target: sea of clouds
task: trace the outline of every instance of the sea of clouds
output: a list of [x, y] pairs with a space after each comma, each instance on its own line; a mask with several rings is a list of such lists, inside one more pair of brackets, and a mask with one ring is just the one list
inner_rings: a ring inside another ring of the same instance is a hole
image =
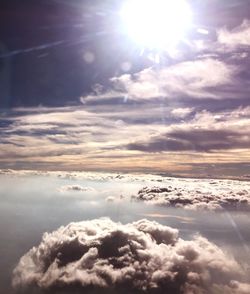
[[[56, 172], [46, 171], [26, 171], [0, 170], [0, 175], [13, 176], [51, 176], [60, 178], [64, 180], [69, 180], [70, 184], [61, 186], [58, 190], [60, 192], [77, 192], [102, 193], [103, 191], [90, 186], [82, 185], [86, 181], [95, 181], [114, 183], [118, 184], [131, 183], [137, 184], [138, 189], [131, 194], [131, 200], [142, 201], [147, 204], [157, 205], [195, 210], [221, 211], [226, 210], [250, 211], [250, 181], [244, 180], [222, 179], [208, 179], [188, 178], [168, 177], [163, 175], [151, 174], [131, 174], [127, 173], [121, 174], [117, 173], [87, 172], [64, 172], [60, 171]], [[111, 202], [121, 195], [113, 195], [105, 200]], [[73, 181], [78, 181], [78, 183], [72, 182]]]

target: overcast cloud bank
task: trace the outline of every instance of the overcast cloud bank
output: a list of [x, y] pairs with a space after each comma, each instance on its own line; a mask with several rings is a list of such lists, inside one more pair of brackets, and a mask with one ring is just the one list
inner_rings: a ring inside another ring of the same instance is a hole
[[233, 258], [229, 256], [214, 244], [200, 236], [195, 236], [191, 241], [185, 241], [178, 236], [178, 230], [149, 221], [144, 219], [130, 224], [124, 225], [114, 222], [109, 219], [97, 219], [97, 220], [72, 223], [51, 233], [45, 233], [39, 246], [33, 248], [21, 258], [13, 273], [13, 288], [18, 289], [27, 289], [34, 286], [44, 290], [51, 290], [66, 289], [72, 287], [81, 291], [92, 289], [101, 290], [113, 289], [114, 293], [122, 289], [126, 293], [166, 293], [167, 290], [171, 293], [197, 294], [204, 293], [220, 293], [243, 294], [250, 290], [250, 284], [244, 283], [245, 275], [244, 270]]

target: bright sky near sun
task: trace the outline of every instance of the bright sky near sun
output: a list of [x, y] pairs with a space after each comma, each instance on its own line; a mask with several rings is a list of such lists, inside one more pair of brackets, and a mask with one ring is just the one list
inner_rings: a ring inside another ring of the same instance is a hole
[[207, 176], [230, 177], [250, 179], [250, 106], [249, 102], [250, 82], [250, 19], [249, 0], [120, 0], [97, 0], [93, 1], [79, 0], [22, 0], [1, 0], [0, 7], [0, 169], [75, 170], [157, 172], [185, 176]]
[[185, 37], [185, 34], [191, 26], [192, 20], [192, 13], [189, 6], [185, 0], [165, 1], [167, 0], [128, 0], [123, 6], [121, 10], [122, 19], [123, 19], [126, 31], [133, 40], [141, 46], [153, 49], [167, 50], [169, 46], [174, 46]]

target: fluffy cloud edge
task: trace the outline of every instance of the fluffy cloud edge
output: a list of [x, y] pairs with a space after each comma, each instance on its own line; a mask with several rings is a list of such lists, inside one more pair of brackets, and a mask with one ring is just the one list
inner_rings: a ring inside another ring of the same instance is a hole
[[250, 205], [249, 182], [242, 182], [238, 185], [232, 181], [222, 181], [218, 180], [208, 181], [200, 181], [195, 180], [191, 181], [185, 181], [184, 179], [181, 185], [181, 181], [175, 181], [169, 182], [169, 185], [149, 187], [145, 187], [138, 191], [136, 195], [131, 196], [133, 200], [145, 202], [147, 204], [164, 206], [169, 207], [182, 208], [192, 210], [201, 210], [218, 211], [229, 210], [250, 211]]
[[92, 288], [101, 290], [106, 289], [134, 291], [138, 293], [162, 293], [166, 291], [172, 291], [171, 293], [214, 293], [219, 290], [234, 294], [243, 294], [246, 289], [250, 289], [247, 283], [244, 271], [240, 265], [235, 261], [233, 257], [226, 254], [219, 247], [200, 236], [195, 236], [191, 241], [186, 241], [180, 238], [177, 230], [160, 224], [154, 221], [142, 220], [124, 225], [120, 223], [116, 223], [108, 219], [98, 219], [96, 220], [72, 223], [51, 233], [45, 233], [39, 246], [33, 248], [21, 258], [13, 273], [13, 279], [12, 284], [15, 289], [24, 289], [34, 286], [43, 290], [60, 289], [74, 286], [80, 290]]

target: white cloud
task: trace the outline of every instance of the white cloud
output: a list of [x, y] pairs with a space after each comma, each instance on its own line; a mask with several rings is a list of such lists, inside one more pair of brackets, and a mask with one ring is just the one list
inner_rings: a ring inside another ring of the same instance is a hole
[[67, 186], [63, 186], [58, 190], [61, 192], [73, 191], [78, 192], [94, 192], [95, 190], [94, 188], [90, 187], [84, 187], [80, 185], [65, 185]]
[[229, 47], [230, 48], [236, 48], [242, 46], [250, 46], [250, 21], [248, 20], [244, 20], [241, 25], [237, 27], [232, 30], [227, 30], [229, 29], [225, 28], [218, 30], [217, 36], [218, 38], [218, 42]]
[[100, 219], [70, 224], [51, 233], [45, 233], [39, 246], [33, 248], [21, 258], [13, 273], [13, 286], [17, 288], [28, 289], [33, 286], [46, 290], [66, 289], [73, 286], [80, 291], [88, 291], [89, 287], [94, 287], [97, 292], [101, 292], [105, 289], [112, 289], [118, 292], [122, 290], [128, 293], [141, 290], [147, 293], [181, 293], [185, 294], [192, 293], [225, 293], [222, 289], [228, 289], [232, 293], [243, 294], [245, 285], [243, 283], [245, 276], [245, 272], [238, 263], [221, 249], [201, 236], [195, 236], [191, 241], [185, 241], [178, 236], [178, 230], [146, 220], [142, 220], [126, 225], [115, 223], [108, 219]]
[[227, 64], [220, 60], [209, 58], [203, 59], [183, 62], [167, 67], [158, 70], [151, 68], [146, 69], [136, 74], [132, 75], [126, 74], [112, 79], [115, 88], [127, 94], [130, 99], [148, 99], [164, 97], [168, 98], [172, 98], [184, 96], [184, 97], [188, 96], [194, 98], [212, 98], [221, 99], [215, 88], [231, 84], [235, 73], [237, 72], [236, 67]]
[[139, 191], [137, 195], [133, 196], [133, 199], [140, 201], [144, 201], [145, 203], [154, 205], [171, 206], [181, 208], [199, 210], [221, 210], [225, 209], [238, 210], [250, 210], [250, 182], [242, 182], [226, 180], [201, 180], [173, 179], [166, 179], [164, 182], [164, 186], [156, 187], [145, 187]]
[[107, 196], [109, 197], [106, 197], [105, 201], [108, 202], [114, 202], [115, 201], [115, 197], [111, 196]]
[[189, 108], [185, 107], [187, 108], [176, 108], [171, 111], [171, 113], [174, 117], [183, 119], [184, 118], [191, 114], [194, 110], [193, 108]]

